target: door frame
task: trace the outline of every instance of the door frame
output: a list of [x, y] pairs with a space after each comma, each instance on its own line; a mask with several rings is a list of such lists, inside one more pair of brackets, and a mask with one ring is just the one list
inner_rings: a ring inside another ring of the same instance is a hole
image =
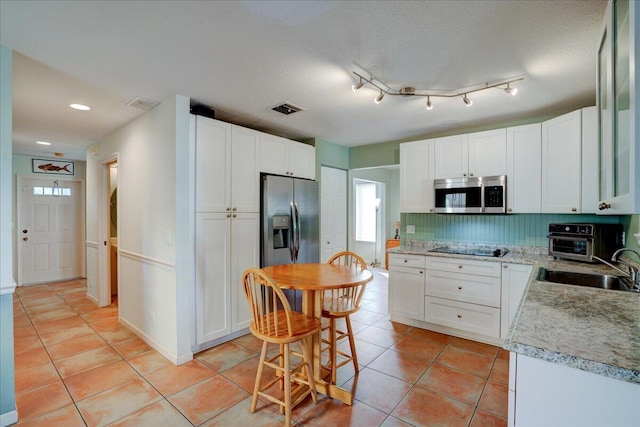
[[344, 172], [344, 179], [345, 203], [343, 207], [344, 213], [345, 228], [344, 245], [345, 250], [349, 249], [349, 189], [349, 170], [331, 166], [321, 165], [320, 182], [320, 225], [319, 236], [321, 236], [320, 245], [320, 252], [321, 262], [326, 262], [326, 259], [323, 259], [323, 255], [326, 249], [325, 239], [324, 238], [325, 234], [322, 226], [324, 218], [327, 213], [323, 203], [325, 195], [326, 183], [322, 174], [329, 173], [328, 170]]
[[[117, 152], [105, 158], [100, 161], [98, 173], [99, 185], [97, 209], [98, 233], [98, 303], [99, 307], [105, 307], [111, 305], [111, 280], [110, 257], [110, 244], [108, 244], [110, 236], [110, 192], [109, 181], [110, 177], [109, 173], [110, 163], [119, 162], [119, 153]], [[119, 218], [119, 203], [116, 203], [116, 214]]]
[[66, 182], [75, 182], [79, 184], [79, 189], [80, 193], [78, 218], [81, 222], [80, 227], [80, 232], [77, 237], [80, 263], [80, 273], [81, 277], [86, 278], [86, 252], [84, 243], [86, 239], [86, 224], [85, 220], [86, 214], [86, 201], [85, 180], [70, 177], [62, 175], [38, 176], [30, 175], [16, 175], [16, 215], [15, 222], [17, 226], [15, 228], [15, 250], [17, 261], [15, 275], [17, 286], [23, 286], [23, 278], [22, 271], [24, 259], [20, 245], [20, 229], [22, 229], [22, 193], [25, 188], [24, 183], [24, 179], [45, 179], [50, 176], [53, 181], [55, 176], [55, 180]]

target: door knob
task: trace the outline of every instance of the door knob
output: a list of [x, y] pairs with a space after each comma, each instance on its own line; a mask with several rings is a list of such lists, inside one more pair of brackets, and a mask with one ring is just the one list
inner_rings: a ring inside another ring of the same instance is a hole
[[24, 241], [28, 241], [28, 237], [23, 237], [22, 241], [23, 240]]
[[27, 229], [23, 229], [22, 232], [24, 234], [28, 233], [28, 230]]

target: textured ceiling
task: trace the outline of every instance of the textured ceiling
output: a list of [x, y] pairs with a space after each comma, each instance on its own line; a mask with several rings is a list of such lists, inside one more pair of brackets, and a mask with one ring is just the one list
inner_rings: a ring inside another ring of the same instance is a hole
[[[175, 1], [60, 1], [0, 1], [0, 43], [14, 50], [14, 152], [32, 153], [35, 139], [54, 143], [47, 151], [62, 151], [69, 157], [83, 157], [85, 148], [144, 111], [125, 105], [136, 96], [160, 101], [177, 93], [214, 107], [218, 118], [295, 139], [320, 138], [348, 147], [491, 126], [560, 114], [595, 103], [595, 52], [607, 1], [381, 1], [377, 2]], [[378, 106], [372, 102], [377, 92], [369, 88], [352, 93], [353, 70], [364, 70], [392, 87], [411, 86], [421, 89], [452, 90], [524, 75], [517, 96], [511, 98], [497, 88], [473, 94], [474, 105], [467, 109], [459, 98], [432, 100], [436, 108], [426, 111], [423, 97], [386, 97]], [[286, 117], [269, 109], [285, 101], [301, 106], [307, 110]], [[67, 108], [72, 101], [92, 105], [91, 112], [79, 112]]]

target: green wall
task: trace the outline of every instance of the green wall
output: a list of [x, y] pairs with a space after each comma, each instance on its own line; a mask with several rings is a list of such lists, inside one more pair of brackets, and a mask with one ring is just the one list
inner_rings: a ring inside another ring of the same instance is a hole
[[400, 142], [396, 141], [355, 147], [349, 148], [349, 169], [356, 169], [381, 166], [385, 166], [399, 164], [399, 146]]
[[327, 166], [346, 170], [350, 169], [349, 164], [350, 151], [348, 147], [343, 146], [327, 141], [319, 139], [315, 139], [316, 171], [316, 179], [320, 179], [320, 171], [322, 166]]
[[[627, 232], [626, 247], [631, 248], [636, 250], [640, 250], [640, 246], [635, 238], [634, 234], [640, 233], [640, 215], [632, 215], [625, 218], [625, 229]], [[633, 254], [627, 253], [626, 255], [631, 255]]]
[[[401, 238], [403, 245], [407, 239], [448, 241], [531, 246], [547, 246], [548, 223], [582, 222], [603, 223], [618, 223], [625, 224], [628, 217], [616, 216], [545, 214], [480, 215], [420, 214], [402, 214], [402, 227]], [[415, 234], [406, 234], [406, 225], [414, 225], [416, 230]], [[636, 215], [636, 231], [638, 220]], [[631, 239], [627, 238], [627, 246]]]

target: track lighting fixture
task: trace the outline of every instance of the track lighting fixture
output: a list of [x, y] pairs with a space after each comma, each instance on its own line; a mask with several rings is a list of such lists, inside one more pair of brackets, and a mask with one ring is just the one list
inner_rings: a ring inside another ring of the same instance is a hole
[[352, 85], [352, 89], [354, 93], [355, 92], [361, 88], [364, 84], [364, 81], [363, 83], [362, 78], [360, 78], [360, 81], [356, 84]]
[[517, 77], [495, 83], [487, 83], [473, 87], [465, 87], [461, 89], [445, 91], [441, 90], [420, 89], [416, 89], [412, 87], [403, 87], [397, 90], [391, 88], [379, 80], [375, 79], [373, 76], [367, 77], [355, 71], [352, 72], [360, 79], [357, 83], [352, 85], [352, 90], [355, 92], [367, 84], [372, 86], [380, 91], [379, 95], [375, 98], [375, 103], [379, 104], [385, 95], [416, 96], [427, 96], [426, 105], [426, 110], [432, 110], [434, 106], [431, 101], [432, 97], [446, 98], [461, 97], [465, 105], [469, 107], [474, 103], [468, 96], [469, 94], [493, 88], [501, 89], [506, 93], [513, 96], [517, 93], [518, 89], [510, 86], [511, 83], [524, 80], [524, 77]]
[[430, 96], [427, 96], [426, 107], [427, 110], [432, 110], [433, 108], [433, 104], [431, 103]]
[[518, 90], [517, 88], [511, 88], [509, 83], [507, 83], [507, 87], [505, 88], [504, 89], [505, 93], [509, 94], [513, 96], [514, 96], [517, 94]]

